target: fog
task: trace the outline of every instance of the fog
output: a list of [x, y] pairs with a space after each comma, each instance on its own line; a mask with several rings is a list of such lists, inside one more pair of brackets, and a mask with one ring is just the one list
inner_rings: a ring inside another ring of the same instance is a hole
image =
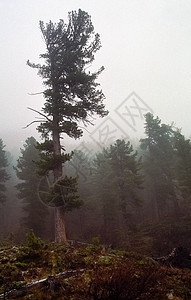
[[[67, 20], [67, 13], [72, 10], [83, 9], [91, 15], [95, 31], [101, 35], [102, 48], [97, 52], [93, 66], [96, 70], [103, 65], [106, 69], [100, 76], [99, 81], [106, 97], [105, 104], [110, 113], [105, 120], [94, 120], [95, 126], [87, 128], [82, 139], [78, 142], [79, 148], [83, 141], [88, 141], [99, 146], [118, 137], [124, 137], [137, 140], [142, 134], [144, 125], [143, 114], [147, 111], [151, 111], [166, 123], [175, 122], [175, 126], [182, 128], [184, 134], [189, 137], [191, 133], [189, 122], [191, 107], [191, 2], [185, 0], [179, 1], [151, 0], [115, 0], [111, 1], [91, 0], [67, 0], [44, 0], [36, 1], [22, 0], [18, 1], [14, 0], [5, 1], [0, 0], [0, 24], [1, 40], [0, 55], [1, 59], [0, 78], [1, 88], [0, 99], [1, 103], [0, 136], [3, 140], [7, 151], [19, 151], [27, 137], [32, 135], [39, 139], [35, 124], [25, 129], [23, 128], [37, 117], [35, 113], [27, 109], [28, 106], [40, 111], [44, 101], [42, 95], [31, 96], [30, 93], [38, 93], [43, 91], [41, 80], [33, 69], [29, 68], [25, 63], [29, 59], [33, 62], [39, 62], [39, 54], [45, 51], [43, 42], [39, 28], [39, 20], [56, 22], [60, 19]], [[113, 134], [109, 137], [101, 139], [100, 135], [106, 130]]]

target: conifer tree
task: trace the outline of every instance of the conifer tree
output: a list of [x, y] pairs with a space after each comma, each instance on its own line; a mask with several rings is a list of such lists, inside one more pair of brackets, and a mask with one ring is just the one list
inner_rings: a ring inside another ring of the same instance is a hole
[[140, 171], [142, 166], [141, 159], [137, 159], [137, 152], [134, 151], [132, 145], [124, 140], [117, 140], [115, 143], [98, 154], [95, 160], [95, 181], [97, 185], [98, 194], [103, 206], [104, 224], [104, 229], [106, 237], [110, 242], [117, 237], [116, 232], [119, 233], [119, 229], [125, 232], [126, 229], [131, 229], [132, 225], [132, 219], [131, 217], [133, 208], [141, 205], [141, 199], [138, 191], [142, 188], [143, 181], [143, 177]]
[[102, 152], [98, 153], [94, 161], [94, 168], [92, 181], [94, 201], [98, 203], [98, 207], [100, 211], [101, 218], [97, 218], [97, 220], [101, 219], [100, 223], [102, 223], [101, 233], [103, 237], [105, 242], [109, 244], [116, 239], [117, 232], [118, 228], [117, 215], [119, 210], [119, 206], [117, 202], [117, 196], [116, 187], [113, 182], [114, 175], [108, 154], [107, 149], [103, 149]]
[[114, 182], [117, 188], [117, 189], [121, 210], [126, 221], [128, 222], [128, 218], [130, 214], [128, 210], [128, 207], [139, 205], [141, 204], [141, 200], [138, 194], [138, 190], [142, 187], [143, 181], [143, 177], [140, 171], [142, 167], [141, 158], [137, 159], [137, 152], [133, 150], [133, 148], [129, 141], [125, 143], [125, 140], [117, 140], [114, 144], [109, 147], [108, 155], [111, 161], [111, 164], [114, 175]]
[[175, 176], [174, 171], [174, 162], [175, 156], [173, 143], [174, 137], [174, 132], [171, 125], [162, 124], [161, 120], [157, 117], [155, 118], [151, 113], [147, 113], [145, 117], [145, 128], [146, 138], [141, 139], [141, 148], [145, 150], [144, 161], [144, 169], [150, 186], [153, 209], [154, 217], [156, 221], [161, 218], [167, 213], [165, 212], [169, 201], [173, 202], [175, 210], [178, 212], [177, 202], [175, 197], [174, 180]]
[[5, 146], [4, 147], [3, 142], [1, 138], [0, 140], [0, 203], [2, 203], [4, 202], [6, 198], [5, 193], [6, 190], [5, 183], [9, 178], [9, 177], [6, 171], [6, 168], [8, 164], [7, 161], [5, 150], [3, 150]]
[[189, 213], [190, 209], [188, 208], [190, 204], [191, 198], [191, 144], [190, 139], [186, 139], [181, 133], [178, 129], [174, 134], [174, 145], [176, 157], [175, 164], [176, 179], [178, 180], [178, 186], [179, 186], [186, 205], [187, 207], [187, 213]]
[[[103, 104], [104, 96], [101, 90], [98, 89], [97, 76], [105, 69], [102, 67], [97, 71], [92, 73], [86, 69], [93, 63], [94, 55], [101, 47], [99, 35], [94, 33], [94, 28], [92, 24], [90, 16], [86, 12], [79, 9], [78, 12], [73, 11], [68, 14], [68, 24], [61, 20], [56, 24], [51, 21], [46, 24], [40, 20], [40, 28], [46, 47], [46, 52], [39, 57], [44, 59], [44, 64], [34, 64], [28, 61], [29, 66], [38, 70], [38, 74], [42, 77], [45, 88], [43, 93], [45, 100], [43, 111], [38, 113], [45, 118], [38, 127], [38, 129], [45, 141], [38, 147], [42, 152], [41, 164], [38, 165], [41, 169], [41, 174], [47, 175], [49, 171], [53, 171], [54, 183], [49, 200], [52, 204], [56, 198], [55, 207], [55, 240], [58, 242], [66, 242], [65, 213], [75, 207], [79, 207], [80, 203], [76, 195], [75, 179], [63, 177], [62, 164], [71, 158], [71, 156], [63, 152], [64, 148], [61, 145], [61, 135], [65, 134], [73, 138], [79, 138], [83, 133], [79, 123], [87, 124], [92, 122], [90, 117], [95, 114], [99, 116], [104, 117], [107, 113]], [[69, 197], [66, 196], [69, 192]]]
[[24, 145], [24, 149], [21, 149], [21, 155], [17, 161], [17, 167], [15, 168], [17, 176], [21, 181], [16, 187], [18, 191], [18, 197], [22, 200], [23, 204], [23, 209], [25, 213], [23, 220], [24, 225], [28, 230], [33, 228], [34, 233], [42, 237], [45, 231], [45, 218], [48, 212], [47, 208], [40, 200], [38, 194], [38, 188], [41, 177], [37, 174], [35, 161], [39, 160], [39, 150], [36, 148], [37, 142], [34, 137], [29, 137], [26, 141]]

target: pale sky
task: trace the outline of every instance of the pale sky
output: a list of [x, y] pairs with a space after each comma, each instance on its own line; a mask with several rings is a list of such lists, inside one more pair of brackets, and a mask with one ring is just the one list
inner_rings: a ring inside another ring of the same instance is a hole
[[[191, 1], [185, 0], [78, 0], [0, 0], [0, 35], [1, 39], [0, 56], [1, 60], [0, 65], [0, 105], [1, 109], [0, 120], [0, 136], [3, 140], [7, 150], [18, 149], [22, 146], [27, 137], [32, 136], [39, 137], [35, 125], [26, 129], [22, 128], [35, 119], [36, 114], [28, 110], [27, 106], [40, 110], [44, 102], [42, 96], [30, 96], [29, 94], [43, 91], [41, 80], [33, 69], [29, 68], [26, 64], [27, 59], [33, 62], [38, 62], [39, 54], [44, 52], [44, 46], [39, 27], [39, 20], [56, 22], [60, 19], [67, 20], [67, 13], [72, 10], [83, 9], [91, 15], [95, 31], [101, 35], [102, 48], [97, 52], [93, 65], [95, 69], [104, 66], [105, 70], [98, 80], [106, 97], [105, 104], [110, 113], [109, 118], [95, 122], [95, 126], [88, 129], [80, 143], [91, 136], [91, 142], [98, 143], [101, 125], [114, 131], [111, 139], [117, 137], [117, 130], [120, 136], [133, 137], [139, 137], [143, 129], [143, 120], [139, 117], [149, 109], [165, 123], [175, 122], [177, 127], [181, 127], [183, 132], [188, 138], [191, 134], [190, 120], [191, 109]], [[127, 108], [135, 115], [138, 110], [132, 112], [134, 105], [139, 102], [144, 109], [132, 119], [127, 121]]]

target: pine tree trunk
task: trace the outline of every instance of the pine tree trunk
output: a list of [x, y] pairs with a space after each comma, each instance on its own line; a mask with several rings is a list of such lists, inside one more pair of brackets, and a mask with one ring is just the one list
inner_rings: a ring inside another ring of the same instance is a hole
[[[55, 242], [62, 243], [66, 243], [67, 241], [66, 237], [65, 220], [65, 213], [63, 207], [56, 207], [55, 210]], [[57, 125], [58, 123], [55, 117], [54, 121], [55, 127], [54, 125], [53, 135], [54, 153], [60, 156], [61, 152], [60, 137], [58, 127]], [[60, 178], [62, 178], [62, 163], [60, 163], [54, 170], [54, 182], [55, 182]]]
[[55, 210], [55, 242], [60, 243], [66, 243], [67, 241], [66, 235], [65, 222], [65, 213], [62, 207], [56, 207]]

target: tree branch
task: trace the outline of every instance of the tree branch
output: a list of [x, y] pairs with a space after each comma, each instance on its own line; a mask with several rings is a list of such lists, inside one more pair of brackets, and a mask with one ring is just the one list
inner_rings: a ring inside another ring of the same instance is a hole
[[[87, 127], [86, 124], [84, 128], [84, 126], [77, 126], [82, 129], [83, 129], [90, 134], [92, 133], [85, 127]], [[94, 125], [93, 123], [92, 125]]]
[[27, 94], [32, 96], [35, 95], [43, 94], [45, 92], [40, 92], [36, 93], [29, 93]]
[[87, 126], [87, 124], [91, 124], [92, 126], [96, 125], [89, 120], [87, 119], [84, 120], [82, 120], [83, 123], [86, 128]]
[[41, 122], [45, 122], [45, 120], [37, 120], [33, 121], [28, 124], [24, 127], [22, 128], [25, 129], [27, 128], [34, 123]]
[[28, 107], [27, 106], [28, 109], [37, 113], [45, 118], [50, 122], [52, 123], [52, 120], [51, 120], [44, 114], [32, 108]]

